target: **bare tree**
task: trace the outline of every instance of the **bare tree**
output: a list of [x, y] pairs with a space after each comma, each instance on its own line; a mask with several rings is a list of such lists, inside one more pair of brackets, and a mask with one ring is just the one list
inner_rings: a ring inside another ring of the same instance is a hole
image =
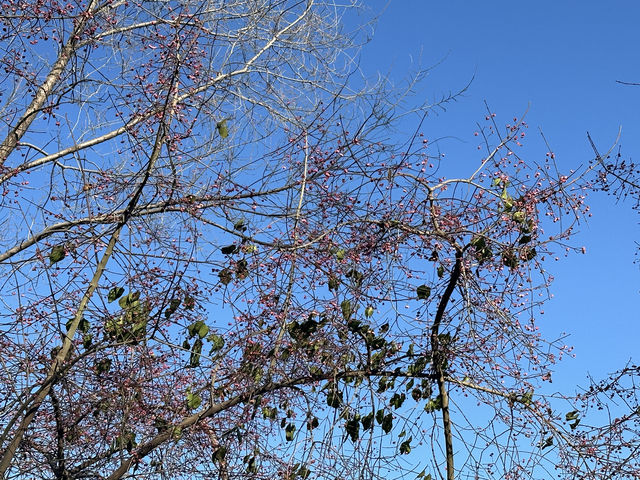
[[[376, 478], [409, 471], [422, 478], [531, 478], [547, 466], [548, 431], [561, 432], [561, 422], [538, 389], [567, 347], [539, 336], [534, 318], [547, 295], [546, 258], [570, 240], [573, 225], [584, 211], [584, 195], [575, 178], [558, 173], [552, 154], [527, 162], [517, 154], [527, 126], [520, 118], [499, 127], [491, 114], [479, 133], [484, 151], [467, 175], [442, 179], [440, 157], [420, 130], [429, 106], [418, 106], [416, 132], [400, 142], [392, 132], [404, 93], [377, 87], [354, 89], [352, 55], [360, 37], [343, 33], [344, 7], [326, 1], [252, 1], [43, 3], [10, 1], [2, 4], [5, 135], [1, 145], [3, 309], [1, 381], [2, 455], [0, 470], [5, 478], [120, 478], [131, 475], [158, 478]], [[553, 433], [570, 447], [570, 438]]]

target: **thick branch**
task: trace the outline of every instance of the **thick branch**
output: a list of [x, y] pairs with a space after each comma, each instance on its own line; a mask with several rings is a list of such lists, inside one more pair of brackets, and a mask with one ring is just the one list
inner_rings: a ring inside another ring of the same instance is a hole
[[445, 440], [446, 463], [447, 469], [447, 480], [455, 480], [454, 459], [452, 436], [452, 430], [450, 417], [449, 404], [445, 367], [446, 357], [446, 352], [441, 348], [439, 337], [441, 323], [445, 313], [449, 301], [461, 274], [462, 250], [456, 251], [456, 261], [450, 277], [449, 282], [440, 300], [437, 311], [431, 331], [431, 338], [433, 361], [433, 365], [440, 396], [442, 408], [442, 417]]
[[46, 78], [37, 91], [31, 103], [0, 145], [0, 166], [2, 166], [35, 119], [38, 112], [40, 112], [47, 99], [52, 93], [53, 89], [60, 79], [67, 65], [73, 56], [78, 46], [80, 38], [88, 21], [92, 16], [98, 0], [92, 0], [85, 11], [80, 14], [77, 18], [77, 22], [66, 43], [62, 48], [58, 57]]

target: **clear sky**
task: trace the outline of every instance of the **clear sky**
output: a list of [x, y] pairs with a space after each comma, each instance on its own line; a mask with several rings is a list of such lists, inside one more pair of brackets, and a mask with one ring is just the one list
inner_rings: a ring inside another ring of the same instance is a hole
[[[504, 123], [528, 110], [530, 146], [524, 158], [541, 159], [547, 150], [538, 133], [541, 129], [556, 155], [560, 168], [568, 170], [587, 163], [594, 156], [585, 134], [588, 130], [602, 153], [613, 145], [620, 127], [623, 157], [637, 160], [640, 155], [640, 86], [624, 86], [615, 81], [640, 82], [640, 1], [537, 1], [533, 2], [448, 0], [444, 1], [377, 0], [365, 2], [374, 10], [386, 9], [377, 24], [372, 42], [363, 49], [360, 60], [362, 71], [371, 76], [378, 70], [400, 84], [410, 69], [436, 65], [417, 93], [417, 98], [434, 101], [465, 86], [473, 78], [470, 88], [455, 102], [447, 104], [447, 111], [430, 117], [423, 130], [430, 137], [451, 136], [439, 143], [453, 169], [459, 164], [460, 176], [468, 172], [468, 158], [476, 148], [473, 132], [486, 114], [484, 100]], [[566, 330], [577, 357], [559, 364], [553, 385], [565, 391], [585, 382], [588, 372], [598, 377], [623, 366], [631, 357], [640, 362], [640, 266], [633, 263], [640, 236], [639, 215], [631, 210], [631, 203], [617, 203], [600, 193], [589, 196], [594, 218], [581, 225], [575, 244], [587, 246], [587, 255], [571, 255], [548, 267], [556, 279], [552, 287], [555, 298], [547, 306], [539, 324], [548, 338]]]

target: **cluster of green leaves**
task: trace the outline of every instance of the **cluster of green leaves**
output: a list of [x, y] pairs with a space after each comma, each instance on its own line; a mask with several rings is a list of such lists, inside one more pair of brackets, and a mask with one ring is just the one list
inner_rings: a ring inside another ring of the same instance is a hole
[[140, 300], [140, 293], [137, 291], [133, 291], [123, 296], [124, 288], [120, 287], [114, 287], [109, 292], [107, 299], [110, 303], [117, 300], [123, 312], [107, 319], [104, 326], [105, 333], [111, 338], [119, 342], [127, 344], [137, 344], [145, 338], [150, 309], [147, 304], [143, 304]]
[[210, 356], [224, 347], [224, 341], [223, 337], [214, 333], [210, 333], [210, 329], [203, 320], [198, 320], [187, 326], [187, 336], [184, 341], [182, 347], [186, 350], [190, 352], [189, 367], [194, 368], [200, 365], [200, 360], [205, 340], [211, 343]]

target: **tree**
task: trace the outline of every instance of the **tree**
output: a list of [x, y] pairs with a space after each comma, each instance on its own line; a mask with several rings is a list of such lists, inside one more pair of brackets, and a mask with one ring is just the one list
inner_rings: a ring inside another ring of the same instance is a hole
[[[539, 388], [568, 347], [539, 335], [534, 319], [547, 294], [546, 259], [571, 240], [572, 226], [585, 209], [583, 191], [573, 179], [558, 173], [551, 153], [539, 161], [525, 161], [517, 153], [527, 127], [519, 118], [500, 128], [491, 113], [478, 133], [486, 150], [464, 177], [442, 177], [447, 167], [418, 127], [401, 143], [393, 133], [403, 92], [352, 88], [350, 53], [359, 39], [341, 32], [341, 9], [329, 2], [250, 1], [216, 2], [96, 2], [69, 4], [12, 1], [3, 3], [4, 139], [0, 145], [3, 231], [1, 241], [5, 302], [2, 318], [2, 475], [6, 478], [121, 478], [130, 474], [158, 478], [378, 478], [400, 468], [421, 477], [528, 478], [544, 467], [550, 442], [573, 446]], [[402, 463], [420, 444], [433, 458], [418, 458], [419, 469]], [[430, 110], [420, 106], [413, 112], [422, 120]]]

